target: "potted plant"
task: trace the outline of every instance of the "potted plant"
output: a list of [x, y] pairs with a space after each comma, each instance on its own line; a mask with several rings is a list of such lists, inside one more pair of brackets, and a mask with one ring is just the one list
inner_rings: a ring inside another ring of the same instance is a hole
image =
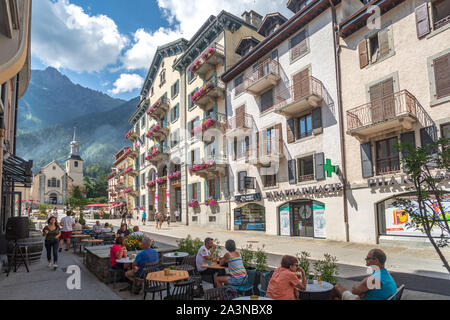
[[303, 251], [299, 254], [298, 252], [296, 255], [298, 261], [298, 265], [305, 271], [305, 274], [308, 279], [308, 283], [313, 283], [314, 275], [310, 274], [311, 270], [310, 266], [310, 262], [308, 258], [310, 258], [310, 253], [306, 251]]
[[254, 252], [250, 249], [252, 249], [252, 245], [250, 244], [246, 244], [248, 245], [245, 248], [241, 248], [240, 251], [243, 264], [245, 268], [249, 270], [254, 269], [253, 265], [252, 267], [252, 262], [254, 258]]
[[175, 266], [170, 266], [169, 268], [171, 276], [172, 275], [174, 274], [176, 269], [175, 270]]
[[314, 263], [314, 268], [316, 275], [320, 275], [322, 280], [330, 283], [334, 285], [338, 282], [337, 278], [338, 272], [338, 266], [336, 265], [337, 259], [336, 257], [332, 256], [329, 254], [325, 253], [324, 255], [324, 259], [323, 260], [319, 260]]
[[259, 246], [257, 249], [253, 254], [254, 256], [254, 264], [256, 268], [256, 274], [254, 284], [254, 292], [258, 292], [258, 285], [264, 282], [262, 278], [265, 273], [269, 271], [269, 269], [267, 263], [267, 254], [264, 250], [265, 246], [264, 244], [261, 248]]

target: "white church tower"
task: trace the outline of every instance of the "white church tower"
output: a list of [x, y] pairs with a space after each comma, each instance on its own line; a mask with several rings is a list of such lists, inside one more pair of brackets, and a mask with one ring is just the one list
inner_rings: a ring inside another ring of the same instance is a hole
[[73, 186], [83, 186], [83, 161], [79, 154], [79, 145], [76, 139], [76, 128], [75, 126], [73, 140], [70, 144], [71, 150], [69, 157], [66, 161], [66, 172], [73, 180]]

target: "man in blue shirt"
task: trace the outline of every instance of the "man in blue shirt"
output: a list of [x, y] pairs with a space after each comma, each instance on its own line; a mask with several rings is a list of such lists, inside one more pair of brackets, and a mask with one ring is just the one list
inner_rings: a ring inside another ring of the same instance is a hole
[[148, 263], [153, 263], [158, 262], [158, 252], [154, 249], [151, 248], [152, 243], [153, 241], [148, 237], [144, 237], [142, 241], [143, 250], [137, 254], [136, 258], [132, 264], [132, 269], [126, 272], [126, 276], [132, 283], [136, 277], [143, 277], [143, 272], [144, 266]]
[[365, 278], [359, 283], [353, 287], [351, 291], [346, 289], [340, 285], [336, 285], [331, 295], [335, 298], [345, 300], [386, 300], [390, 297], [395, 294], [397, 290], [397, 286], [394, 280], [390, 274], [385, 268], [386, 256], [384, 252], [380, 249], [371, 249], [367, 255], [366, 259], [366, 266], [370, 267], [372, 271], [371, 275]]

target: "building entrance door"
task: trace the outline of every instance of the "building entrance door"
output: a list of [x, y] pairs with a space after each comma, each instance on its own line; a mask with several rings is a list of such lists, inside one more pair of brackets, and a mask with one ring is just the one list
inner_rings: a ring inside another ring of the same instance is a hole
[[305, 201], [299, 202], [291, 203], [292, 211], [292, 236], [309, 237], [314, 237], [314, 223], [313, 214], [312, 201]]

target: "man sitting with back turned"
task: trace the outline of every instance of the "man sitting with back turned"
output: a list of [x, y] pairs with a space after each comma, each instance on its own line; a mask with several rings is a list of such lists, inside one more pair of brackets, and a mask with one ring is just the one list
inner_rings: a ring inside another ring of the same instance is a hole
[[342, 286], [336, 285], [333, 289], [332, 294], [332, 298], [336, 300], [386, 300], [397, 292], [397, 286], [394, 280], [390, 274], [385, 268], [386, 256], [384, 252], [380, 249], [371, 249], [365, 258], [367, 266], [372, 268], [373, 272], [371, 275], [365, 278], [358, 284], [354, 286], [351, 291], [348, 290]]
[[149, 237], [144, 237], [142, 241], [143, 250], [137, 254], [136, 258], [132, 264], [132, 269], [126, 272], [126, 277], [132, 282], [136, 276], [141, 277], [143, 276], [143, 271], [145, 264], [150, 263], [158, 262], [158, 252], [154, 249], [150, 248], [153, 242]]

